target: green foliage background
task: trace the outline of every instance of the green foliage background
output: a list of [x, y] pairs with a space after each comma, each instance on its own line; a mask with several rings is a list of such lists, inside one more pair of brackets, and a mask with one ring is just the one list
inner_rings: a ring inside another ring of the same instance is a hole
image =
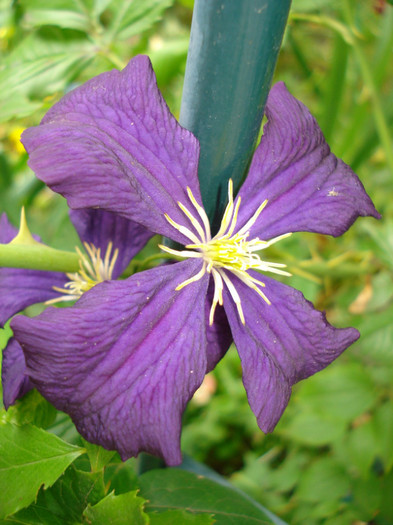
[[[284, 523], [264, 510], [264, 506], [290, 524], [343, 525], [360, 523], [393, 524], [393, 181], [393, 77], [392, 72], [393, 8], [382, 0], [294, 0], [274, 80], [284, 80], [292, 93], [306, 104], [318, 120], [335, 154], [355, 169], [384, 219], [361, 219], [340, 239], [298, 233], [271, 250], [274, 256], [288, 264], [293, 276], [290, 284], [298, 288], [337, 326], [356, 326], [363, 337], [326, 370], [296, 386], [289, 406], [273, 435], [264, 435], [258, 428], [246, 400], [238, 357], [233, 348], [208, 378], [184, 414], [183, 452], [220, 473], [221, 478], [188, 459], [183, 469], [153, 470], [141, 475], [145, 467], [135, 459], [122, 464], [117, 456], [81, 441], [68, 417], [58, 413], [34, 391], [7, 412], [0, 412], [0, 523], [106, 523], [165, 524], [252, 523]], [[124, 66], [135, 53], [146, 53], [151, 57], [160, 87], [172, 111], [178, 116], [192, 12], [192, 0], [147, 0], [143, 2], [120, 0], [0, 0], [0, 138], [0, 208], [17, 225], [21, 205], [26, 206], [31, 229], [51, 246], [71, 249], [78, 242], [69, 222], [65, 202], [42, 185], [26, 166], [26, 155], [17, 140], [24, 127], [38, 124], [45, 111], [67, 91], [102, 71]], [[7, 327], [0, 335], [3, 346], [10, 334]], [[34, 460], [37, 466], [32, 473], [27, 466]]]

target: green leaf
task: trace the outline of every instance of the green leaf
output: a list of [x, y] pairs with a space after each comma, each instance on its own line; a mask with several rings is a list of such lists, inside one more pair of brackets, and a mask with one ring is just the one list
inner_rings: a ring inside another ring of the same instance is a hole
[[57, 411], [39, 392], [35, 390], [31, 390], [21, 400], [17, 401], [15, 405], [10, 407], [7, 412], [3, 412], [0, 417], [0, 421], [21, 425], [32, 424], [38, 427], [46, 428], [54, 422], [56, 417]]
[[331, 7], [338, 4], [338, 0], [293, 0], [292, 9], [293, 11], [304, 12], [316, 11], [320, 12], [322, 10], [327, 7]]
[[149, 471], [139, 478], [141, 496], [148, 500], [146, 507], [146, 512], [183, 509], [196, 514], [206, 514], [214, 517], [217, 525], [259, 525], [272, 524], [283, 525], [283, 521], [273, 515], [245, 494], [228, 484], [223, 484], [193, 473], [178, 469], [166, 469]]
[[25, 10], [24, 23], [31, 27], [47, 25], [53, 25], [65, 28], [70, 28], [85, 31], [89, 28], [90, 22], [88, 14], [87, 3], [82, 0], [53, 0], [49, 3], [38, 0], [20, 0], [20, 4]]
[[137, 496], [137, 491], [122, 494], [117, 496], [111, 493], [97, 504], [93, 506], [88, 506], [83, 515], [94, 525], [108, 525], [109, 522], [112, 525], [144, 525], [149, 523], [149, 519], [143, 511], [145, 500]]
[[91, 473], [79, 471], [72, 464], [60, 479], [51, 487], [46, 490], [41, 489], [38, 495], [36, 504], [35, 502], [29, 507], [20, 511], [13, 516], [5, 520], [5, 523], [14, 522], [14, 523], [30, 525], [73, 525], [82, 521], [82, 515], [88, 504], [93, 505], [97, 503], [104, 497], [105, 493], [104, 486], [101, 473]]
[[286, 425], [280, 424], [277, 431], [286, 437], [304, 445], [315, 446], [321, 446], [329, 444], [333, 442], [344, 435], [346, 428], [346, 423], [342, 421], [325, 414], [312, 411], [303, 407], [303, 410], [289, 421]]
[[100, 446], [89, 442], [83, 439], [83, 444], [87, 452], [89, 459], [92, 471], [95, 472], [101, 471], [110, 461], [116, 452], [107, 450]]
[[113, 17], [108, 29], [112, 39], [116, 36], [117, 39], [127, 39], [132, 36], [140, 34], [152, 27], [155, 22], [160, 18], [165, 10], [174, 3], [174, 0], [145, 0], [142, 2], [129, 2], [122, 0], [113, 0], [108, 8]]
[[122, 494], [138, 488], [138, 478], [136, 472], [136, 461], [134, 457], [124, 462], [120, 460], [120, 456], [116, 455], [110, 464], [106, 466], [104, 473], [105, 484], [109, 487], [108, 490], [114, 491], [116, 495]]
[[304, 471], [299, 484], [297, 492], [297, 497], [305, 501], [314, 503], [335, 501], [342, 499], [350, 489], [350, 482], [346, 470], [339, 464], [329, 457], [316, 460], [308, 469]]
[[[38, 104], [30, 99], [36, 97], [42, 106], [44, 97], [63, 89], [87, 64], [94, 56], [95, 52], [93, 44], [81, 33], [70, 30], [63, 30], [53, 27], [47, 27], [31, 34], [9, 54], [0, 73], [0, 83], [2, 87], [0, 95], [0, 120], [5, 120], [13, 116], [25, 116], [36, 109]], [[17, 105], [18, 96], [21, 100], [21, 109]]]
[[350, 422], [357, 417], [369, 409], [377, 401], [378, 397], [373, 380], [368, 370], [364, 368], [360, 363], [346, 363], [339, 366], [332, 366], [319, 373], [311, 378], [300, 387], [297, 393], [296, 402], [308, 407], [317, 414], [319, 413], [332, 418]]
[[187, 525], [211, 525], [216, 523], [215, 519], [207, 514], [192, 514], [188, 512], [181, 510], [168, 510], [170, 511], [148, 513], [150, 520], [150, 525], [172, 525], [176, 524]]
[[66, 443], [55, 436], [33, 426], [24, 426], [20, 427], [12, 424], [0, 424], [0, 485], [2, 489], [0, 493], [0, 518], [6, 517], [33, 502], [41, 485], [48, 487], [52, 485], [75, 459], [84, 452], [84, 449]]

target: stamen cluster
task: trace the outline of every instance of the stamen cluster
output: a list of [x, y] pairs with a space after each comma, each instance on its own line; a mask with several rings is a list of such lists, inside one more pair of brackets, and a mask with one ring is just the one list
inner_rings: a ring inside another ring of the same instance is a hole
[[52, 304], [63, 301], [71, 301], [79, 299], [81, 295], [92, 288], [97, 284], [104, 281], [112, 279], [113, 270], [118, 256], [118, 249], [115, 249], [112, 254], [113, 243], [109, 241], [104, 258], [101, 258], [101, 248], [96, 248], [93, 244], [83, 243], [86, 253], [82, 253], [80, 249], [76, 246], [76, 250], [80, 258], [79, 263], [80, 268], [78, 272], [65, 274], [70, 280], [61, 288], [54, 286], [53, 289], [62, 294], [60, 297], [50, 300], [45, 304]]
[[189, 220], [195, 229], [197, 234], [186, 227], [175, 222], [166, 214], [166, 220], [192, 242], [185, 246], [186, 250], [177, 250], [161, 245], [161, 249], [177, 257], [186, 258], [203, 258], [203, 267], [198, 274], [178, 285], [176, 291], [200, 279], [207, 272], [212, 275], [214, 282], [214, 293], [209, 320], [210, 326], [213, 322], [217, 304], [223, 305], [223, 296], [224, 282], [236, 305], [241, 322], [245, 325], [245, 320], [240, 298], [228, 274], [229, 271], [261, 296], [268, 305], [272, 304], [261, 289], [265, 287], [264, 283], [248, 274], [248, 270], [252, 269], [289, 276], [289, 273], [281, 269], [287, 265], [263, 261], [256, 252], [264, 249], [291, 234], [285, 234], [266, 241], [261, 240], [257, 237], [248, 241], [250, 230], [267, 204], [267, 199], [263, 202], [245, 225], [235, 232], [236, 228], [239, 209], [241, 202], [241, 197], [237, 197], [235, 203], [233, 199], [233, 182], [229, 179], [228, 194], [228, 203], [224, 212], [219, 231], [212, 239], [209, 221], [205, 211], [197, 202], [190, 188], [187, 187], [188, 196], [202, 223], [182, 203], [178, 202], [179, 207]]

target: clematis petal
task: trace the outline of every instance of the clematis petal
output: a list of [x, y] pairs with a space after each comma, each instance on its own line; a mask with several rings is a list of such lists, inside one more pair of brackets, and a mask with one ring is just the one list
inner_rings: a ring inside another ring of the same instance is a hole
[[[52, 272], [14, 268], [8, 268], [0, 267], [0, 293], [1, 297], [0, 306], [0, 326], [2, 326], [15, 314], [21, 311], [28, 306], [58, 297], [58, 293], [51, 288], [54, 286], [63, 287], [67, 279], [64, 274], [57, 272]], [[17, 235], [17, 229], [9, 223], [5, 213], [0, 218], [0, 244], [5, 244], [11, 241]]]
[[351, 168], [332, 154], [317, 123], [306, 107], [289, 93], [283, 83], [278, 83], [271, 89], [266, 107], [266, 114], [268, 118], [261, 141], [254, 155], [248, 175], [239, 193], [242, 197], [238, 222], [239, 227], [245, 224], [264, 200], [268, 198], [268, 203], [251, 230], [251, 237], [259, 237], [266, 240], [288, 232], [305, 231], [314, 232], [336, 236], [343, 234], [359, 216], [367, 216], [380, 217], [358, 178]]
[[[243, 380], [251, 407], [257, 418], [260, 428], [266, 432], [272, 432], [289, 400], [292, 385], [326, 367], [360, 336], [354, 328], [336, 329], [327, 322], [324, 314], [314, 309], [313, 305], [305, 299], [301, 292], [274, 280], [263, 276], [266, 285], [264, 292], [271, 302], [270, 306], [266, 303], [244, 283], [234, 277], [233, 281], [240, 296], [245, 317], [245, 325], [241, 324], [236, 308], [228, 293], [224, 299], [224, 305], [239, 354], [242, 362]], [[252, 276], [260, 279], [261, 275], [254, 271], [249, 271]]]
[[214, 284], [211, 278], [210, 281], [205, 303], [205, 317], [207, 346], [207, 373], [214, 369], [217, 364], [225, 355], [233, 340], [231, 330], [224, 309], [218, 305], [215, 312], [214, 318], [214, 322], [210, 327], [209, 322], [211, 306], [214, 292]]
[[189, 224], [176, 201], [186, 204], [188, 200], [186, 187], [190, 187], [197, 200], [201, 202], [197, 173], [199, 146], [197, 139], [188, 131], [182, 128], [171, 114], [157, 87], [155, 76], [148, 57], [138, 55], [120, 72], [115, 70], [99, 75], [66, 95], [46, 114], [40, 126], [26, 130], [23, 134], [22, 141], [30, 155], [29, 164], [39, 178], [55, 191], [65, 196], [71, 208], [102, 208], [139, 223], [154, 232], [168, 236], [184, 244], [188, 240], [170, 225], [163, 214], [167, 213], [176, 222]]
[[82, 241], [93, 244], [96, 248], [100, 248], [103, 257], [106, 253], [109, 242], [113, 244], [112, 255], [117, 248], [118, 254], [112, 275], [113, 279], [118, 278], [126, 268], [133, 257], [143, 248], [146, 243], [153, 235], [149, 230], [138, 224], [113, 213], [95, 209], [82, 209], [80, 210], [70, 210], [70, 218]]
[[34, 386], [59, 409], [69, 413], [80, 432], [86, 439], [110, 449], [117, 449], [124, 460], [143, 451], [162, 456], [170, 466], [181, 462], [180, 446], [181, 416], [187, 402], [202, 382], [206, 368], [206, 340], [204, 320], [204, 308], [209, 278], [207, 274], [200, 280], [176, 292], [176, 285], [198, 273], [201, 267], [201, 261], [188, 261], [160, 267], [136, 274], [124, 281], [110, 281], [99, 284], [87, 293], [72, 307], [63, 309], [49, 308], [33, 320], [19, 315], [12, 320], [11, 326], [24, 351], [29, 374]]
[[26, 370], [26, 363], [22, 349], [18, 342], [12, 337], [3, 351], [1, 377], [2, 381], [3, 399], [3, 403], [6, 410], [15, 403], [15, 401], [24, 395], [33, 388], [27, 375]]

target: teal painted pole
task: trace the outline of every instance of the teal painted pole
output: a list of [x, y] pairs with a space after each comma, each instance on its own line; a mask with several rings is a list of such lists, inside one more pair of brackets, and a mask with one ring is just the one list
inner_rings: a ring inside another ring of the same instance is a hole
[[199, 174], [203, 201], [214, 230], [218, 228], [227, 197], [228, 178], [232, 178], [236, 192], [246, 173], [260, 128], [266, 99], [271, 83], [289, 11], [291, 0], [195, 0], [180, 117], [180, 124], [190, 130], [199, 139], [201, 147]]

